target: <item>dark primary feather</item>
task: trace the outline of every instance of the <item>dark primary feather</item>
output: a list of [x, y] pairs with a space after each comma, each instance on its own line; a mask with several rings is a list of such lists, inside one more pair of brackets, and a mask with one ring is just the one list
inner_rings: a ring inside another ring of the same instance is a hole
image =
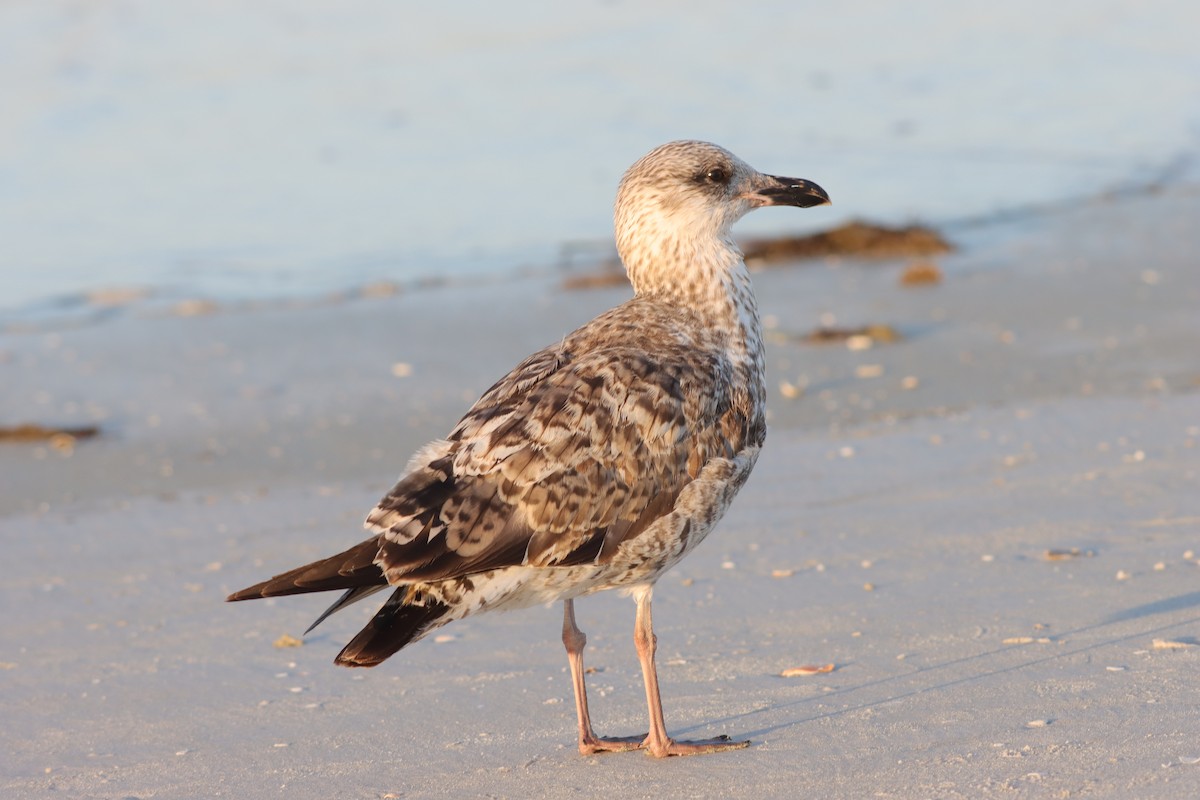
[[285, 572], [228, 596], [227, 601], [233, 601], [379, 585], [386, 585], [381, 569], [373, 562], [379, 548], [373, 539], [360, 543], [342, 553]]
[[336, 664], [351, 667], [374, 667], [424, 633], [448, 612], [447, 605], [430, 600], [425, 604], [413, 604], [407, 596], [407, 590], [402, 588], [396, 590], [376, 615], [343, 649], [335, 659]]

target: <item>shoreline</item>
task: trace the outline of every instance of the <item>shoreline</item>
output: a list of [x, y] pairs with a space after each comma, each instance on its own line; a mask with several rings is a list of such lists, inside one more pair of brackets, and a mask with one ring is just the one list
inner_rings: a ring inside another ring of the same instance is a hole
[[[274, 290], [241, 295], [189, 289], [176, 284], [98, 284], [65, 294], [40, 297], [0, 311], [0, 344], [3, 336], [43, 333], [99, 324], [129, 314], [143, 317], [254, 313], [282, 309], [301, 311], [330, 304], [382, 299], [402, 293], [451, 291], [480, 284], [504, 285], [519, 280], [542, 280], [565, 284], [571, 288], [588, 291], [587, 277], [615, 264], [615, 250], [608, 239], [560, 242], [553, 260], [508, 259], [507, 266], [497, 266], [498, 255], [486, 259], [492, 266], [481, 273], [461, 265], [454, 270], [394, 277], [395, 270], [360, 277], [347, 285], [318, 287], [315, 284], [294, 294]], [[771, 235], [753, 234], [741, 238], [745, 245], [762, 247], [799, 237], [817, 237], [840, 225], [862, 223], [883, 228], [924, 227], [939, 237], [975, 237], [981, 229], [1026, 226], [1071, 213], [1080, 207], [1097, 203], [1134, 200], [1163, 193], [1193, 191], [1197, 185], [1197, 160], [1190, 154], [1172, 156], [1160, 169], [1139, 171], [1144, 174], [1116, 185], [1100, 186], [1090, 194], [1029, 201], [980, 214], [934, 221], [841, 219], [831, 227], [783, 229]], [[828, 258], [860, 257], [852, 252], [794, 259], [778, 258], [778, 268], [798, 268]], [[867, 256], [873, 262], [890, 260], [890, 256]], [[580, 253], [589, 254], [587, 261], [579, 262]], [[572, 280], [583, 279], [578, 286], [570, 287]], [[248, 275], [255, 282], [262, 276]]]

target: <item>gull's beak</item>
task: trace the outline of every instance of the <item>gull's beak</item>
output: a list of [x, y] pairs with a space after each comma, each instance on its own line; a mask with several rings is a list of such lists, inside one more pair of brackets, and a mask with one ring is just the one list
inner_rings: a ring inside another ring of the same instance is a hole
[[751, 191], [742, 195], [756, 206], [791, 206], [805, 208], [827, 204], [831, 202], [827, 193], [816, 183], [803, 179], [762, 175], [763, 183]]

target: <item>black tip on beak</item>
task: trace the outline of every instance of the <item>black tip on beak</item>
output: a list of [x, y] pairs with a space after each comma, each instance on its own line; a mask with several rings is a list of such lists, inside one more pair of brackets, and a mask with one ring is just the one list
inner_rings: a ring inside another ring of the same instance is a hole
[[762, 205], [791, 206], [805, 208], [829, 204], [831, 200], [825, 190], [815, 183], [804, 179], [770, 176], [764, 176], [771, 182], [750, 194], [750, 198], [759, 200]]

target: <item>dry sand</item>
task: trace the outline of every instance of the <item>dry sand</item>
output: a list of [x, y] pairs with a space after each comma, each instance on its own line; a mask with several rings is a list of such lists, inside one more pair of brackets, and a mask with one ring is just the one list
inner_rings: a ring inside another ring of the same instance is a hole
[[[330, 660], [371, 609], [357, 607], [327, 622], [299, 648], [273, 647], [282, 634], [299, 635], [327, 597], [223, 605], [225, 592], [358, 540], [360, 520], [421, 442], [443, 433], [470, 401], [509, 365], [625, 295], [621, 289], [564, 294], [550, 280], [422, 292], [289, 309], [221, 309], [197, 317], [129, 312], [81, 329], [5, 334], [0, 340], [5, 424], [101, 425], [101, 437], [69, 446], [6, 443], [0, 450], [0, 536], [8, 572], [0, 587], [0, 795], [16, 798], [753, 797], [1200, 797], [1200, 397], [1200, 195], [1187, 187], [951, 234], [963, 249], [940, 259], [941, 285], [901, 288], [901, 265], [827, 263], [761, 273], [755, 278], [771, 328], [772, 431], [755, 475], [716, 534], [659, 585], [655, 608], [668, 725], [676, 736], [748, 735], [750, 750], [658, 762], [635, 753], [583, 759], [573, 749], [574, 715], [555, 607], [466, 620], [371, 671], [338, 670]], [[646, 730], [629, 600], [609, 594], [579, 603], [599, 732], [625, 735]], [[817, 325], [892, 324], [905, 339], [867, 350], [799, 341]], [[788, 668], [828, 664], [834, 671], [784, 679]]]

